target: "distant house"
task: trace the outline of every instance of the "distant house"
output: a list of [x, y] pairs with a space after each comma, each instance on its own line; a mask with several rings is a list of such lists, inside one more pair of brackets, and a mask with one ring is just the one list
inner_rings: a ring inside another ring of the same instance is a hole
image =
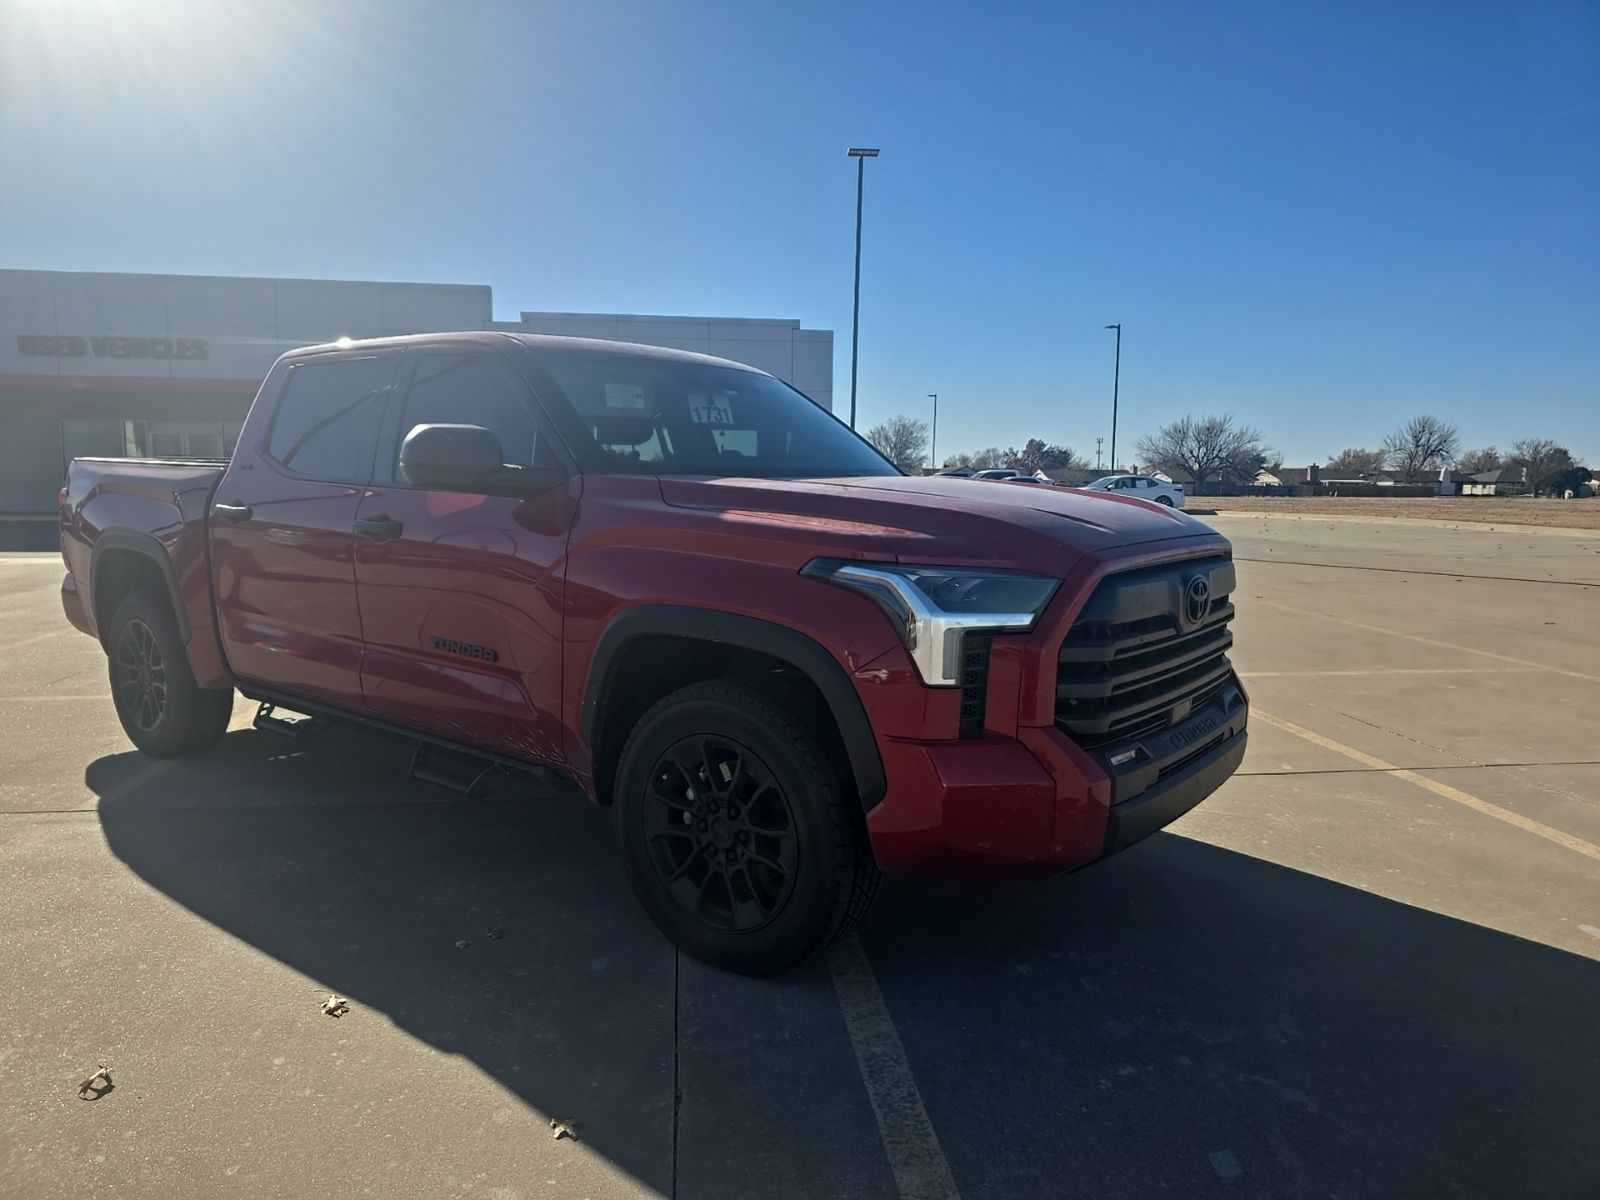
[[1257, 474], [1253, 482], [1259, 486], [1302, 486], [1315, 485], [1321, 481], [1321, 468], [1316, 464], [1306, 467], [1279, 467], [1275, 471], [1261, 470]]
[[1499, 469], [1459, 477], [1457, 494], [1487, 496], [1520, 495], [1528, 491], [1523, 468], [1503, 467]]

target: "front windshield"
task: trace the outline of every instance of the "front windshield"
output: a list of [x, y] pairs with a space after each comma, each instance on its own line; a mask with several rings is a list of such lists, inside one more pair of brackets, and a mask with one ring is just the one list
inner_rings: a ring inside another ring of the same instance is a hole
[[833, 416], [778, 379], [753, 371], [691, 361], [599, 355], [591, 358], [541, 357], [540, 364], [566, 401], [575, 420], [566, 422], [575, 453], [586, 470], [597, 473], [676, 474], [758, 477], [821, 477], [898, 475], [890, 463]]

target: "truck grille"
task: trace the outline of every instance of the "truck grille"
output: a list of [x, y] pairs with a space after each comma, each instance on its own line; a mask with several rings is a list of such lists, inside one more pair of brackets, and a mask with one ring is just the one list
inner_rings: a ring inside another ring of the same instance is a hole
[[1211, 557], [1134, 570], [1104, 579], [1070, 630], [1058, 657], [1056, 722], [1086, 749], [1149, 736], [1183, 721], [1230, 683], [1233, 671], [1227, 653], [1232, 644], [1234, 568], [1227, 558]]

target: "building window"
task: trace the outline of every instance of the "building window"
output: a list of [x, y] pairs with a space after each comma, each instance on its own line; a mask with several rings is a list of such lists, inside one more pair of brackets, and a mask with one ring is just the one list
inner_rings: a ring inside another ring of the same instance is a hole
[[63, 472], [75, 457], [142, 457], [164, 459], [224, 459], [232, 456], [242, 429], [242, 422], [170, 422], [106, 419], [71, 419], [62, 421]]
[[71, 419], [62, 421], [63, 472], [75, 457], [120, 457], [139, 452], [134, 444], [130, 422], [107, 419]]

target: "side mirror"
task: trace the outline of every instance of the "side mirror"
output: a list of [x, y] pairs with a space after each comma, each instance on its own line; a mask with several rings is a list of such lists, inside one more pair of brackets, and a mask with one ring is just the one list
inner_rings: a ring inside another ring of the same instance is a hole
[[398, 462], [400, 475], [413, 486], [472, 491], [486, 491], [504, 485], [508, 472], [503, 461], [503, 450], [496, 434], [481, 426], [461, 424], [423, 424], [413, 428], [403, 441]]

